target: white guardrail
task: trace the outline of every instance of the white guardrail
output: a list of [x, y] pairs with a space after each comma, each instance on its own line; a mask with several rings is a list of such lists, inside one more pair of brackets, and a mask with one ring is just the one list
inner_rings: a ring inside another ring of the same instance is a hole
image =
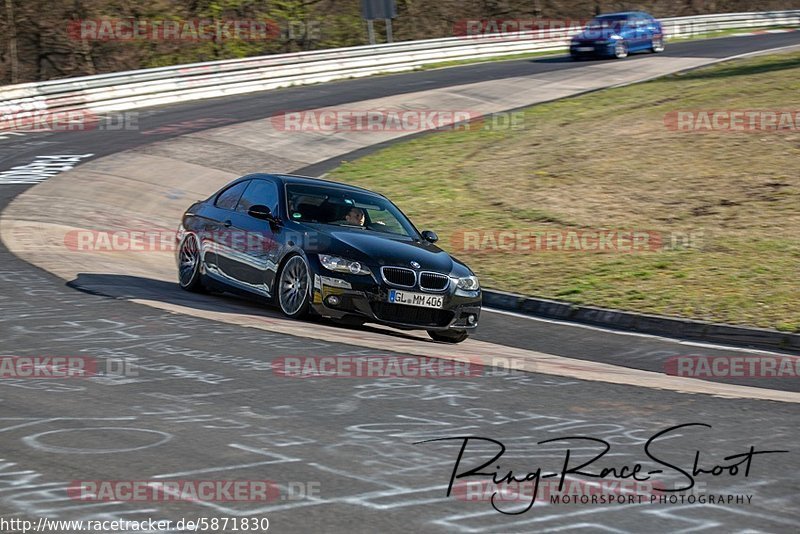
[[[0, 130], [3, 116], [36, 115], [80, 110], [98, 113], [133, 109], [164, 104], [246, 93], [376, 74], [406, 71], [434, 63], [522, 53], [560, 51], [567, 48], [569, 39], [563, 34], [556, 38], [543, 38], [532, 31], [483, 37], [457, 37], [274, 55], [140, 70], [0, 87]], [[685, 37], [725, 29], [800, 26], [800, 10], [719, 14], [661, 19], [667, 38]]]

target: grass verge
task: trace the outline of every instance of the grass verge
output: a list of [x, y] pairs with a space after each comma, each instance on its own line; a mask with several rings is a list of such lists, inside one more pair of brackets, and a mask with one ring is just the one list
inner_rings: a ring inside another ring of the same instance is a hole
[[[798, 110], [797, 97], [800, 92], [800, 53], [787, 53], [733, 61], [641, 84], [593, 93], [526, 109], [522, 130], [492, 130], [481, 128], [433, 133], [398, 144], [354, 162], [347, 162], [330, 174], [334, 179], [374, 189], [390, 196], [417, 224], [438, 231], [442, 246], [471, 265], [487, 287], [584, 304], [800, 332], [800, 131], [783, 133], [675, 132], [664, 126], [666, 114], [684, 110]], [[691, 246], [635, 253], [568, 251], [514, 251], [495, 246], [482, 235], [480, 246], [464, 246], [463, 231], [565, 232], [597, 229], [652, 231], [660, 235], [703, 236]]]

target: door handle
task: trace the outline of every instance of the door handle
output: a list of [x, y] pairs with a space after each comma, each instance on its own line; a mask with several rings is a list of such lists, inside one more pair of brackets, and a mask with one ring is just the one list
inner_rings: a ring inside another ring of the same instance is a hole
[[229, 220], [227, 220], [223, 222], [223, 226], [227, 228], [230, 228], [232, 226], [232, 222]]

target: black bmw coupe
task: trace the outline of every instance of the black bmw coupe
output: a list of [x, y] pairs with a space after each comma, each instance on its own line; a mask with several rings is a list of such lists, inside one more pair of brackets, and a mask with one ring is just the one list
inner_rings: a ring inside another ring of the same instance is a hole
[[205, 200], [197, 202], [185, 212], [177, 236], [177, 258], [180, 287], [194, 292], [209, 289], [255, 294], [277, 305], [286, 316], [298, 319], [310, 313], [350, 323], [375, 322], [403, 329], [425, 329], [435, 341], [456, 343], [465, 340], [477, 326], [481, 307], [481, 289], [477, 278], [469, 268], [433, 244], [439, 239], [433, 231], [419, 232], [405, 215], [384, 196], [364, 189], [325, 180], [291, 175], [251, 174], [235, 180]]

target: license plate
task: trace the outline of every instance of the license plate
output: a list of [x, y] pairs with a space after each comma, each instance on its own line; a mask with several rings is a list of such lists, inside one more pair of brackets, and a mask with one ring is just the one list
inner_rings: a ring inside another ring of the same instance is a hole
[[594, 47], [578, 47], [575, 49], [579, 52], [592, 52], [594, 51]]
[[409, 305], [414, 306], [439, 309], [443, 307], [444, 297], [442, 296], [431, 295], [394, 290], [389, 290], [389, 303]]

